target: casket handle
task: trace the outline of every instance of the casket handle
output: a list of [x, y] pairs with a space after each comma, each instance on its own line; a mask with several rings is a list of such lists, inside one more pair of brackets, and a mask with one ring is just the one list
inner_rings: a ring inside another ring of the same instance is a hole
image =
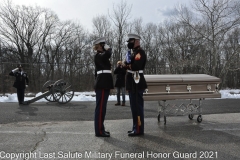
[[207, 86], [207, 90], [210, 91], [211, 91], [211, 85], [209, 83]]
[[169, 94], [170, 92], [170, 86], [168, 84], [166, 87], [166, 90]]
[[191, 91], [191, 86], [189, 85], [187, 85], [187, 89], [190, 93]]
[[219, 91], [219, 84], [215, 84], [215, 90], [218, 91]]
[[145, 89], [145, 93], [148, 94], [148, 89]]

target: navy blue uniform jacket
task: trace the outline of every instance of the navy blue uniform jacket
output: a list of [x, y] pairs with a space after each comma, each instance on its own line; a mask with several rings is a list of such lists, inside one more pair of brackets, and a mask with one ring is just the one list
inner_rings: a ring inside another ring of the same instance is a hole
[[114, 88], [113, 83], [113, 78], [111, 73], [105, 73], [97, 74], [97, 71], [104, 70], [111, 70], [111, 65], [110, 60], [109, 60], [112, 54], [112, 53], [111, 49], [108, 50], [102, 53], [98, 53], [94, 56], [95, 68], [95, 83], [94, 88], [95, 90], [100, 89], [112, 89]]
[[[133, 54], [131, 56], [131, 70], [134, 71], [144, 70], [147, 59], [145, 52], [145, 51], [140, 48], [136, 48], [138, 49], [133, 50]], [[145, 90], [147, 88], [147, 84], [145, 79], [143, 73], [140, 73], [140, 80], [137, 86], [133, 78], [133, 74], [128, 72], [127, 71], [126, 84], [126, 90], [132, 90], [132, 91], [136, 90], [136, 87], [139, 90]]]
[[25, 89], [29, 82], [28, 78], [27, 73], [22, 71], [22, 73], [19, 71], [14, 72], [13, 74], [12, 70], [9, 74], [11, 76], [15, 76], [16, 78], [15, 83], [14, 81], [13, 87], [17, 88], [18, 89]]

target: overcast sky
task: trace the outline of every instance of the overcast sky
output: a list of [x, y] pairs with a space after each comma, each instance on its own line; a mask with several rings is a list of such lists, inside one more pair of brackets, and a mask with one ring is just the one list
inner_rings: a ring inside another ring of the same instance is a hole
[[[87, 29], [91, 30], [92, 26], [92, 18], [93, 18], [99, 15], [108, 15], [108, 9], [111, 13], [114, 3], [115, 6], [121, 2], [121, 0], [12, 0], [13, 4], [26, 5], [37, 5], [41, 7], [48, 8], [55, 12], [59, 16], [60, 20], [75, 20], [81, 23]], [[161, 22], [165, 19], [169, 18], [169, 14], [171, 14], [175, 6], [181, 4], [189, 5], [193, 0], [126, 0], [127, 4], [132, 5], [132, 9], [131, 14], [132, 19], [142, 17], [144, 23], [148, 23], [151, 22], [156, 23]], [[4, 0], [0, 0], [1, 4]]]

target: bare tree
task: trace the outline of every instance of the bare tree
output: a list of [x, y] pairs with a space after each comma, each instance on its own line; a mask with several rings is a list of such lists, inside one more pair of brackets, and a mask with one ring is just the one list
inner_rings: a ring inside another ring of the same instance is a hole
[[[65, 43], [66, 50], [64, 52], [65, 58], [65, 65], [63, 66], [63, 70], [66, 70], [65, 71], [64, 75], [70, 78], [70, 83], [76, 88], [82, 89], [86, 89], [93, 88], [94, 70], [93, 66], [93, 62], [91, 53], [92, 45], [88, 39], [89, 39], [88, 34], [83, 27], [79, 24], [74, 23], [74, 29], [68, 42], [69, 43]], [[77, 81], [79, 83], [74, 83]]]
[[155, 47], [157, 47], [155, 42], [156, 42], [157, 27], [158, 26], [152, 23], [147, 23], [143, 28], [142, 33], [138, 34], [141, 35], [141, 43], [142, 43], [141, 47], [143, 47], [147, 56], [147, 66], [150, 70], [151, 67], [151, 72], [149, 73], [153, 73], [156, 74], [157, 72], [157, 68], [159, 61], [159, 53], [157, 52]]
[[102, 16], [98, 16], [94, 18], [93, 17], [92, 23], [93, 21], [93, 34], [97, 36], [98, 37], [107, 37], [109, 35], [109, 31], [111, 28], [111, 23], [108, 18], [107, 16], [103, 15]]
[[11, 1], [7, 1], [2, 5], [0, 7], [0, 21], [1, 19], [0, 32], [1, 38], [9, 52], [7, 52], [9, 56], [9, 60], [16, 63], [20, 63], [27, 64], [23, 67], [29, 72], [29, 76], [32, 83], [31, 84], [32, 86], [36, 86], [36, 82], [34, 78], [36, 73], [29, 69], [34, 63], [38, 61], [41, 53], [39, 46], [42, 46], [55, 22], [58, 20], [57, 16], [53, 13], [46, 9], [43, 9], [37, 6], [35, 7], [22, 6], [14, 5]]
[[[64, 64], [66, 59], [65, 59], [63, 51], [64, 51], [66, 47], [65, 45], [70, 39], [72, 35], [74, 28], [73, 24], [69, 21], [64, 21], [66, 22], [60, 22], [57, 27], [56, 25], [55, 32], [47, 42], [45, 46], [45, 56], [49, 65], [50, 71], [51, 72], [47, 74], [51, 77], [49, 78], [52, 79], [55, 77], [56, 77], [55, 72], [56, 70], [61, 71], [61, 64]], [[58, 65], [57, 66], [57, 69], [56, 67], [54, 64]], [[61, 76], [61, 72], [57, 72], [60, 74]]]
[[129, 24], [127, 28], [127, 32], [130, 33], [135, 33], [139, 35], [141, 35], [143, 32], [143, 21], [141, 17], [140, 18], [136, 18], [132, 21], [134, 22], [129, 22]]
[[236, 28], [233, 32], [228, 34], [226, 39], [225, 39], [224, 43], [221, 47], [221, 59], [224, 59], [223, 63], [221, 63], [221, 71], [220, 76], [221, 74], [223, 86], [231, 86], [235, 88], [236, 88], [239, 86], [240, 72], [240, 48], [239, 44], [240, 30], [239, 28]]
[[[194, 11], [197, 12], [197, 16], [193, 17], [191, 12], [185, 8], [181, 8], [179, 14], [178, 20], [184, 25], [190, 26], [193, 29], [207, 41], [209, 45], [210, 53], [210, 68], [211, 74], [217, 76], [221, 76], [219, 71], [218, 65], [222, 62], [218, 62], [221, 56], [221, 50], [219, 50], [226, 37], [226, 35], [239, 25], [240, 21], [240, 17], [235, 14], [239, 11], [239, 2], [234, 0], [214, 0], [210, 1], [206, 0], [195, 0], [193, 6]], [[197, 20], [195, 19], [193, 18], [197, 18]]]
[[93, 19], [93, 32], [91, 37], [93, 38], [91, 39], [96, 39], [100, 37], [105, 37], [107, 42], [107, 44], [108, 44], [112, 47], [114, 42], [113, 35], [112, 25], [111, 22], [107, 16], [103, 15], [102, 16], [98, 16], [94, 18]]
[[[114, 37], [115, 44], [114, 53], [114, 57], [113, 57], [115, 61], [120, 60], [122, 60], [123, 56], [123, 48], [124, 40], [126, 36], [127, 32], [126, 34], [128, 23], [128, 19], [129, 21], [132, 6], [128, 6], [127, 2], [121, 1], [117, 6], [113, 5], [113, 10], [111, 15], [109, 15], [113, 23], [114, 27], [113, 29], [114, 33], [112, 37], [113, 39]], [[115, 65], [115, 62], [114, 63]]]
[[[0, 18], [3, 23], [0, 27], [0, 33], [5, 44], [8, 44], [10, 48], [18, 53], [18, 58], [20, 62], [24, 63], [33, 62], [33, 48], [41, 41], [45, 39], [48, 34], [50, 29], [49, 27], [54, 23], [57, 18], [54, 14], [50, 13], [46, 10], [39, 7], [30, 7], [14, 5], [9, 1], [0, 7], [0, 13], [1, 11]], [[56, 19], [54, 20], [49, 21], [49, 19], [44, 19], [47, 18]]]

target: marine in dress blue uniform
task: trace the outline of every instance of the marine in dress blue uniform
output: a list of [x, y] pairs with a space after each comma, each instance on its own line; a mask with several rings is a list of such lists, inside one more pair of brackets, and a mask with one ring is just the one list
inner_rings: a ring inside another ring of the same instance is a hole
[[17, 95], [19, 104], [23, 104], [24, 100], [25, 88], [28, 87], [29, 80], [28, 77], [27, 73], [23, 71], [22, 66], [23, 65], [18, 65], [18, 68], [13, 69], [9, 74], [11, 76], [12, 76], [16, 77], [15, 81], [13, 85], [17, 90]]
[[113, 84], [113, 80], [111, 70], [111, 65], [110, 60], [109, 60], [112, 54], [112, 49], [106, 44], [105, 43], [105, 37], [95, 40], [93, 43], [96, 53], [94, 57], [95, 69], [95, 84], [94, 86], [96, 94], [96, 104], [94, 120], [95, 134], [98, 137], [110, 137], [110, 132], [105, 131], [104, 123], [106, 112], [108, 98], [110, 93], [110, 89], [114, 88]]
[[143, 73], [145, 68], [146, 60], [147, 62], [147, 57], [144, 50], [140, 47], [140, 36], [135, 34], [128, 34], [128, 47], [131, 51], [130, 60], [131, 61], [125, 62], [125, 65], [128, 70], [127, 69], [126, 84], [126, 89], [129, 93], [129, 97], [131, 108], [133, 122], [133, 126], [131, 131], [128, 131], [128, 136], [136, 136], [143, 135], [144, 133], [144, 105], [143, 94], [146, 88], [147, 88], [147, 84]]

